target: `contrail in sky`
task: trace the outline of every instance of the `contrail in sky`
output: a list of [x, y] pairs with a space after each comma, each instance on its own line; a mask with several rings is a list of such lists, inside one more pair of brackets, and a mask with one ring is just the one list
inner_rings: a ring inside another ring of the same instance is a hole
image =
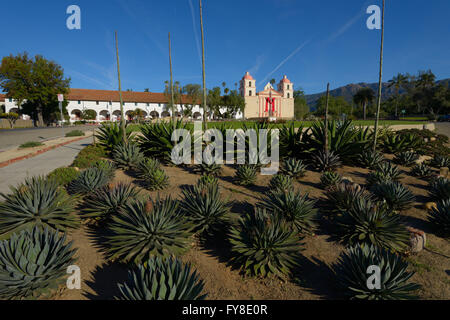
[[196, 45], [198, 53], [199, 60], [200, 64], [202, 62], [201, 58], [201, 54], [199, 38], [198, 33], [197, 26], [195, 18], [194, 9], [192, 2], [192, 0], [189, 0], [189, 4], [191, 12], [193, 28], [195, 38], [196, 42]]

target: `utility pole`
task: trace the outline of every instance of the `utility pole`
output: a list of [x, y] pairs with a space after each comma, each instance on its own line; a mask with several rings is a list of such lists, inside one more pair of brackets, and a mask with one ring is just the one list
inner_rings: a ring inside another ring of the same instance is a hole
[[325, 152], [328, 152], [328, 118], [329, 100], [329, 95], [330, 85], [328, 82], [327, 87], [326, 101], [325, 112], [325, 117], [324, 121], [325, 131], [324, 129], [325, 137], [325, 144], [324, 146]]
[[203, 118], [205, 129], [206, 131], [207, 127], [207, 94], [206, 90], [205, 69], [205, 57], [204, 36], [203, 23], [202, 6], [202, 2], [203, 1], [199, 0], [200, 10], [200, 21], [201, 27], [202, 47], [202, 69], [203, 89]]
[[[169, 55], [170, 73], [170, 83], [171, 101], [172, 113], [172, 117], [173, 123], [175, 119], [175, 115], [174, 108], [175, 108], [174, 101], [173, 82], [172, 64], [171, 51], [171, 43], [170, 32], [168, 33], [169, 49]], [[175, 126], [175, 123], [174, 124]]]
[[119, 59], [118, 41], [117, 32], [116, 30], [115, 32], [116, 52], [117, 63], [118, 77], [118, 86], [120, 103], [121, 119], [121, 126], [123, 133], [123, 142], [126, 143], [127, 141], [126, 129], [125, 122], [122, 93], [121, 86], [120, 66]]
[[379, 117], [381, 104], [382, 84], [382, 77], [383, 57], [384, 35], [384, 27], [385, 5], [385, 0], [383, 0], [382, 9], [382, 17], [381, 36], [380, 57], [379, 79], [378, 95], [377, 104], [377, 108], [375, 125], [374, 130], [374, 138], [373, 149], [374, 153], [376, 151], [377, 143], [378, 131]]

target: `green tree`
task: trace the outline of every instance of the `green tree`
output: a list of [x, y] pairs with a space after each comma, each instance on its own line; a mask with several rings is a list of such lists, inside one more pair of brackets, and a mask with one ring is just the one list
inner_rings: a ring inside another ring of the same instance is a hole
[[[397, 98], [399, 97], [399, 93], [400, 89], [404, 87], [405, 84], [409, 82], [409, 79], [407, 75], [404, 75], [400, 73], [398, 73], [398, 75], [393, 77], [391, 80], [389, 80], [388, 88], [395, 87], [396, 91]], [[396, 118], [398, 115], [398, 103], [399, 99], [396, 99], [395, 114]]]
[[202, 89], [201, 85], [197, 84], [188, 84], [183, 87], [183, 91], [186, 95], [188, 99], [190, 102], [189, 106], [185, 105], [185, 108], [189, 107], [190, 113], [189, 115], [185, 111], [184, 114], [186, 117], [192, 116], [192, 110], [195, 105], [199, 105], [201, 103], [199, 103], [202, 93]]
[[84, 109], [81, 114], [81, 118], [84, 120], [95, 120], [97, 116], [97, 112], [95, 110], [89, 109]]
[[220, 113], [220, 108], [223, 104], [222, 96], [221, 95], [221, 91], [220, 87], [214, 87], [213, 89], [208, 91], [207, 102], [209, 112], [210, 112], [217, 118], [221, 118], [222, 116], [221, 111]]
[[15, 126], [14, 125], [19, 118], [19, 114], [11, 112], [7, 113], [0, 113], [0, 118], [4, 118], [7, 119], [10, 125], [11, 129]]
[[39, 126], [43, 126], [49, 119], [44, 119], [44, 114], [48, 114], [46, 110], [51, 104], [57, 100], [57, 94], [67, 94], [69, 89], [70, 82], [70, 78], [65, 78], [62, 67], [55, 62], [47, 60], [42, 55], [37, 55], [31, 59], [26, 52], [15, 56], [11, 55], [3, 58], [0, 67], [0, 85], [8, 96], [16, 100], [19, 106], [25, 100], [36, 108], [37, 121]]
[[304, 91], [300, 88], [299, 89], [294, 91], [294, 115], [296, 119], [302, 119], [310, 112], [310, 108], [307, 104], [305, 95]]
[[[329, 112], [328, 110], [329, 115], [335, 118], [339, 117], [343, 114], [347, 114], [347, 115], [351, 113], [351, 105], [346, 101], [344, 97], [336, 97], [330, 96], [329, 99]], [[318, 101], [316, 106], [316, 110], [315, 114], [318, 116], [325, 116], [326, 99], [326, 95], [320, 97]]]
[[362, 106], [363, 110], [363, 119], [366, 120], [367, 109], [367, 105], [372, 102], [375, 98], [375, 94], [374, 91], [370, 88], [361, 88], [353, 97], [353, 102], [357, 104]]

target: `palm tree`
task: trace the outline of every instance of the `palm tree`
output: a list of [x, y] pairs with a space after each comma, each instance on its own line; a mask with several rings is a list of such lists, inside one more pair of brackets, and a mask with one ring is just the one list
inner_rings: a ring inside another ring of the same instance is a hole
[[362, 105], [363, 109], [363, 119], [366, 120], [366, 112], [368, 103], [374, 100], [375, 96], [375, 95], [374, 91], [370, 88], [362, 88], [354, 95], [353, 100], [356, 104]]
[[270, 82], [271, 85], [274, 86], [276, 82], [276, 80], [275, 79], [271, 79]]
[[429, 88], [435, 85], [436, 77], [431, 70], [427, 70], [429, 71], [423, 71], [419, 72], [419, 76], [416, 82], [417, 87], [422, 88]]
[[400, 88], [402, 88], [407, 82], [408, 84], [408, 76], [398, 73], [398, 75], [393, 77], [389, 82], [388, 88], [395, 87], [396, 89], [396, 97], [397, 95], [395, 110], [395, 117], [399, 116], [398, 115], [398, 101]]

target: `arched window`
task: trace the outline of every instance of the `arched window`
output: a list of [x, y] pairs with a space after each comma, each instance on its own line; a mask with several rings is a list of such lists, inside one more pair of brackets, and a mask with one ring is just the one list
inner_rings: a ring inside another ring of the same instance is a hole
[[287, 93], [287, 98], [290, 98], [290, 93]]
[[249, 85], [251, 88], [251, 81], [249, 81]]
[[252, 96], [252, 90], [249, 91], [249, 96]]
[[289, 85], [287, 85], [287, 90], [289, 90]]

